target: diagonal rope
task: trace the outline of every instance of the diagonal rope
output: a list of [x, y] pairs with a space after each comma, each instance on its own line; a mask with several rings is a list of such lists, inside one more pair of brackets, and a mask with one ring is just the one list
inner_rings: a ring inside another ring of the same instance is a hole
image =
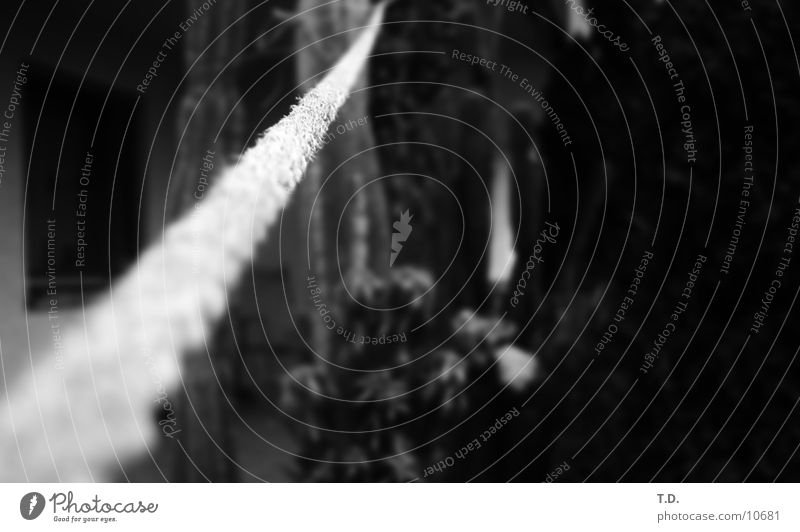
[[264, 240], [316, 153], [322, 148], [325, 133], [348, 96], [373, 47], [384, 13], [384, 4], [377, 6], [360, 36], [326, 76], [294, 106], [289, 114], [268, 130], [241, 157], [236, 165], [226, 169], [201, 203], [165, 230], [162, 240], [144, 251], [135, 267], [110, 286], [109, 293], [86, 308], [84, 322], [63, 331], [63, 367], [53, 354], [36, 363], [35, 370], [14, 381], [0, 407], [0, 481], [64, 481], [109, 480], [119, 462], [143, 454], [159, 432], [151, 417], [158, 406], [170, 413], [169, 391], [175, 391], [180, 379], [181, 358], [204, 343], [205, 332], [225, 310], [225, 292], [235, 285], [251, 261], [255, 247]]

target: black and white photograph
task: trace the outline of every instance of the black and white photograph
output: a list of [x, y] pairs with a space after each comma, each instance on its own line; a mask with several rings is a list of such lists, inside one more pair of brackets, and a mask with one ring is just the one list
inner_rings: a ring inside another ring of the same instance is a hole
[[[538, 526], [521, 506], [500, 518], [496, 507], [547, 496], [560, 507], [535, 506], [564, 529], [798, 530], [793, 506], [800, 474], [800, 310], [800, 5], [784, 0], [1, 0], [0, 5], [0, 356], [0, 527], [77, 526], [120, 530], [218, 524], [224, 511], [268, 528], [306, 530], [312, 521], [270, 518], [267, 508], [238, 509], [236, 497], [347, 500], [369, 493], [401, 515], [383, 521], [327, 516], [346, 530], [408, 530], [425, 499], [463, 492], [458, 508], [442, 504], [440, 527], [463, 530]], [[604, 497], [621, 522], [583, 512], [577, 498]], [[209, 512], [175, 518], [176, 504]], [[441, 484], [442, 488], [389, 484]]]

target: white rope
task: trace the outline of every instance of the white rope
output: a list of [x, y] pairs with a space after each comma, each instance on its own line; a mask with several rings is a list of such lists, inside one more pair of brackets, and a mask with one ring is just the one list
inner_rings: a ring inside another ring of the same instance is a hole
[[144, 252], [133, 269], [111, 286], [108, 294], [85, 309], [85, 324], [63, 331], [63, 370], [53, 356], [46, 357], [12, 384], [0, 408], [0, 481], [108, 481], [119, 463], [141, 454], [156, 441], [158, 433], [171, 437], [181, 429], [168, 421], [159, 428], [151, 418], [159, 407], [168, 415], [174, 412], [169, 394], [178, 386], [181, 357], [202, 345], [212, 323], [224, 313], [226, 291], [235, 284], [249, 264], [255, 247], [265, 238], [312, 159], [323, 144], [322, 139], [353, 86], [372, 49], [385, 9], [379, 4], [358, 39], [317, 86], [307, 93], [285, 118], [269, 129], [236, 165], [224, 171], [217, 183], [193, 210], [167, 228], [161, 241]]

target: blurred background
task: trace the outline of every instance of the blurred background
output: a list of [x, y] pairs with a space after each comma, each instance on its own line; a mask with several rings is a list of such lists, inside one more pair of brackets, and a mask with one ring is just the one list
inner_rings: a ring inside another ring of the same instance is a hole
[[[238, 481], [797, 481], [800, 434], [796, 328], [797, 264], [789, 246], [798, 198], [798, 112], [797, 6], [789, 2], [644, 1], [396, 1], [390, 5], [367, 71], [334, 122], [319, 155], [237, 288], [208, 348], [187, 358], [181, 390], [172, 394], [180, 433], [161, 441], [151, 457], [126, 466], [120, 481]], [[339, 59], [375, 7], [368, 1], [257, 0], [134, 2], [119, 0], [67, 2], [35, 0], [0, 4], [0, 104], [12, 97], [20, 68], [25, 74], [19, 105], [4, 119], [8, 137], [0, 188], [0, 334], [4, 379], [25, 370], [30, 352], [51, 352], [53, 320], [48, 314], [48, 234], [53, 219], [63, 228], [55, 242], [61, 328], [78, 322], [84, 304], [105, 291], [174, 220], [194, 207], [218, 176]], [[768, 314], [757, 318], [769, 292]]]

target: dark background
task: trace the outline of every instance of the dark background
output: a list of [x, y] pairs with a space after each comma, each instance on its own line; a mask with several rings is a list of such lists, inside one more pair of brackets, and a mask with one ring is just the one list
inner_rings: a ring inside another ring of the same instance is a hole
[[[605, 2], [586, 6], [631, 48], [621, 52], [590, 27], [586, 35], [571, 30], [567, 3], [527, 1], [528, 13], [515, 13], [477, 1], [409, 1], [391, 4], [368, 71], [335, 123], [368, 116], [369, 126], [353, 130], [326, 146], [269, 242], [260, 249], [251, 274], [232, 299], [229, 318], [220, 323], [212, 353], [191, 359], [180, 404], [181, 446], [166, 440], [151, 460], [129, 465], [121, 480], [443, 481], [797, 481], [798, 459], [797, 256], [793, 258], [760, 332], [751, 332], [754, 314], [774, 275], [800, 194], [798, 174], [800, 67], [796, 49], [797, 6], [790, 2], [761, 2], [748, 11], [734, 2]], [[47, 325], [42, 306], [48, 216], [69, 229], [80, 167], [94, 128], [99, 126], [91, 204], [89, 283], [71, 282], [75, 313], [84, 299], [103, 291], [170, 222], [191, 207], [202, 157], [213, 144], [221, 169], [281, 117], [314, 77], [335, 62], [366, 20], [370, 2], [343, 0], [325, 8], [308, 1], [219, 1], [185, 33], [144, 95], [135, 90], [164, 41], [202, 2], [4, 2], [0, 8], [0, 103], [10, 94], [19, 63], [32, 64], [22, 110], [16, 114], [8, 174], [0, 187], [1, 334], [9, 369]], [[328, 305], [348, 328], [364, 336], [406, 331], [409, 341], [389, 346], [357, 345], [325, 332], [307, 294], [306, 273], [318, 273]], [[565, 147], [541, 105], [509, 79], [452, 58], [454, 48], [508, 65], [542, 92], [570, 133], [572, 143]], [[499, 287], [487, 275], [491, 214], [509, 213], [518, 262]], [[754, 184], [730, 273], [719, 272], [738, 214], [744, 164], [743, 129], [754, 127]], [[679, 298], [699, 253], [708, 257], [684, 314], [647, 375], [638, 369]], [[650, 36], [659, 34], [685, 85], [697, 150], [696, 162], [687, 163], [679, 105]], [[515, 309], [508, 302], [546, 220], [562, 228]], [[643, 255], [654, 254], [635, 300], [611, 343], [597, 356], [594, 347], [608, 327]], [[520, 413], [478, 450], [426, 475], [515, 407]], [[395, 266], [387, 268], [393, 222], [408, 208], [414, 228]], [[493, 194], [499, 162], [511, 168], [512, 195], [504, 199]], [[64, 283], [75, 242], [68, 237], [59, 244]], [[536, 375], [515, 381], [503, 376], [527, 363]], [[500, 356], [511, 343], [524, 353], [517, 366]], [[310, 202], [319, 191], [326, 211], [315, 214]], [[33, 341], [21, 334], [23, 319], [33, 324]]]

